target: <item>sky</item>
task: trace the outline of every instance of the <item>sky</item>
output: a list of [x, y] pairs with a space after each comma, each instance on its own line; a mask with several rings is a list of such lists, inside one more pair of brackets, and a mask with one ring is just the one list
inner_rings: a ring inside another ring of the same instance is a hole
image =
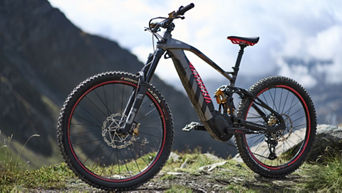
[[[340, 48], [342, 41], [342, 2], [335, 0], [288, 0], [284, 1], [264, 0], [216, 0], [206, 1], [200, 0], [194, 1], [182, 0], [165, 1], [157, 0], [49, 0], [52, 6], [59, 8], [71, 21], [85, 32], [102, 36], [118, 42], [122, 47], [126, 48], [136, 55], [144, 63], [148, 54], [153, 51], [151, 35], [143, 30], [150, 18], [158, 16], [166, 16], [170, 11], [177, 10], [180, 5], [186, 5], [193, 1], [196, 7], [185, 14], [186, 19], [175, 21], [176, 27], [173, 33], [173, 37], [189, 44], [199, 49], [224, 69], [230, 71], [235, 62], [238, 50], [238, 46], [230, 43], [225, 37], [232, 35], [251, 37], [260, 36], [260, 42], [254, 46], [246, 48], [240, 68], [240, 73], [251, 76], [256, 75], [268, 74], [276, 71], [281, 75], [292, 77], [309, 88], [318, 84], [308, 67], [304, 66], [292, 66], [287, 64], [285, 58], [296, 58], [304, 61], [319, 60], [331, 60], [332, 62], [329, 66], [323, 65], [315, 65], [315, 71], [325, 74], [327, 83], [342, 83], [342, 53]], [[170, 83], [174, 82], [178, 77], [171, 60], [162, 59], [156, 71], [160, 78]], [[189, 58], [204, 79], [219, 79], [221, 75], [192, 54], [188, 53]]]

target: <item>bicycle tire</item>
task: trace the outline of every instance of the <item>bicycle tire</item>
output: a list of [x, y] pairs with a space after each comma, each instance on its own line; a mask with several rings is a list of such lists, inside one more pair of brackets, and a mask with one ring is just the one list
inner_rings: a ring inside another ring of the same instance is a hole
[[[101, 101], [108, 101], [109, 106], [113, 105], [108, 98], [102, 97], [101, 93], [106, 96], [104, 93], [111, 93], [104, 89], [113, 89], [113, 97], [116, 88], [129, 90], [137, 88], [138, 77], [132, 74], [124, 72], [106, 72], [91, 77], [79, 84], [71, 93], [67, 98], [62, 108], [58, 119], [57, 134], [57, 141], [61, 152], [69, 168], [81, 179], [92, 186], [109, 191], [120, 191], [133, 189], [147, 181], [159, 172], [167, 160], [170, 153], [173, 137], [173, 130], [172, 115], [164, 98], [152, 85], [148, 85], [145, 99], [152, 103], [148, 106], [157, 110], [151, 111], [156, 114], [152, 116], [145, 115], [146, 118], [156, 120], [155, 123], [159, 123], [159, 118], [162, 128], [156, 128], [155, 132], [159, 130], [161, 134], [155, 138], [160, 138], [160, 142], [144, 142], [149, 145], [156, 144], [155, 147], [158, 151], [154, 153], [151, 146], [150, 154], [145, 154], [138, 158], [131, 150], [136, 150], [141, 145], [136, 145], [141, 138], [147, 139], [152, 134], [136, 134], [134, 142], [132, 133], [130, 138], [122, 135], [131, 141], [127, 142], [123, 142], [112, 140], [107, 135], [111, 134], [114, 140], [113, 131], [104, 131], [107, 123], [104, 121], [101, 128], [96, 127], [89, 123], [91, 129], [86, 130], [89, 134], [73, 134], [73, 130], [82, 131], [89, 127], [79, 124], [73, 125], [82, 125], [72, 127], [73, 122], [77, 121], [81, 123], [81, 116], [86, 115], [84, 108], [96, 106], [90, 104], [86, 105], [86, 99], [94, 103], [93, 99], [100, 98], [97, 104], [101, 104]], [[93, 108], [92, 111], [87, 111], [94, 116], [87, 116], [86, 122], [101, 116], [100, 110]], [[94, 142], [96, 148], [91, 146], [92, 135], [100, 136], [99, 131], [101, 131], [103, 139], [98, 142]], [[82, 147], [83, 143], [75, 143], [79, 140], [84, 140], [84, 135], [89, 135], [89, 140], [87, 144], [86, 148]], [[92, 155], [107, 150], [111, 153], [111, 158], [116, 158], [115, 162], [107, 158], [109, 154], [101, 153], [101, 157]], [[141, 170], [139, 166], [142, 161], [139, 162], [140, 157], [146, 163], [146, 167]], [[129, 163], [133, 163], [133, 158], [138, 169], [133, 169], [128, 167]], [[120, 174], [120, 166], [124, 167], [124, 163], [128, 172]], [[132, 156], [132, 160], [123, 157], [128, 157], [128, 151], [131, 151]], [[145, 126], [144, 129], [140, 125], [139, 132], [148, 131]], [[85, 153], [89, 148], [95, 150], [95, 153]], [[100, 120], [107, 120], [106, 115], [98, 119]], [[113, 112], [107, 111], [113, 114], [115, 108], [119, 109], [114, 103]], [[121, 154], [114, 155], [114, 152], [124, 152]], [[110, 115], [112, 120], [116, 120], [114, 116]], [[103, 104], [104, 113], [107, 107]], [[91, 93], [93, 93], [93, 98], [89, 99]], [[119, 174], [114, 174], [111, 172], [117, 172], [117, 169]], [[153, 122], [149, 120], [144, 122], [149, 123]], [[90, 164], [97, 164], [95, 167]], [[145, 123], [141, 120], [141, 124]], [[102, 155], [103, 159], [100, 160]]]
[[[294, 171], [304, 162], [309, 153], [316, 134], [316, 112], [312, 101], [309, 95], [302, 86], [293, 80], [285, 77], [277, 76], [263, 79], [252, 86], [249, 90], [252, 95], [257, 96], [266, 103], [269, 101], [273, 107], [273, 109], [283, 116], [284, 120], [288, 120], [287, 122], [285, 131], [280, 135], [276, 142], [283, 142], [283, 150], [279, 149], [275, 150], [286, 154], [291, 149], [292, 153], [288, 157], [280, 155], [276, 158], [271, 157], [266, 154], [260, 155], [260, 148], [265, 147], [265, 142], [267, 138], [264, 136], [259, 137], [259, 141], [253, 136], [239, 133], [235, 134], [237, 147], [241, 157], [249, 168], [262, 176], [272, 178], [281, 178]], [[251, 107], [254, 102], [250, 99], [245, 99], [240, 102], [238, 113], [238, 117], [242, 119], [248, 119], [252, 120], [258, 119], [253, 113], [253, 109]], [[304, 132], [303, 129], [305, 129], [305, 137], [302, 138], [302, 142], [293, 149], [289, 148], [292, 145], [288, 142], [288, 147], [286, 147], [286, 141], [294, 138], [300, 141], [301, 137]], [[303, 117], [301, 121], [306, 123], [306, 125], [299, 125], [296, 130], [295, 124], [293, 119], [300, 119], [298, 118], [294, 118], [299, 112], [301, 112], [305, 118]], [[288, 100], [289, 95], [293, 96], [292, 101], [298, 100], [296, 104], [289, 105], [287, 101], [282, 103], [282, 98]], [[278, 159], [279, 164], [275, 163], [270, 159]], [[293, 108], [298, 108], [297, 112], [293, 112]], [[288, 111], [283, 110], [290, 105]], [[277, 94], [276, 89], [282, 92]], [[280, 103], [277, 107], [277, 98]], [[262, 122], [259, 118], [257, 122]], [[287, 96], [283, 92], [288, 93]], [[299, 136], [293, 137], [295, 134]], [[293, 135], [291, 139], [289, 135]], [[269, 96], [268, 101], [266, 96]]]

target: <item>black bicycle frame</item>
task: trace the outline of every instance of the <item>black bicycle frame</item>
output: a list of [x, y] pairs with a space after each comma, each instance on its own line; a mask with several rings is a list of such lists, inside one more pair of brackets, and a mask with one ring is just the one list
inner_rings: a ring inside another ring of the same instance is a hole
[[[166, 51], [166, 57], [171, 57], [177, 72], [184, 87], [202, 123], [211, 136], [219, 140], [227, 140], [230, 136], [228, 129], [232, 129], [233, 125], [232, 121], [227, 115], [223, 115], [214, 109], [214, 105], [208, 92], [198, 72], [185, 55], [184, 51], [190, 51], [207, 63], [230, 81], [230, 86], [234, 87], [244, 49], [246, 45], [240, 45], [240, 49], [237, 60], [232, 72], [226, 72], [210, 59], [197, 49], [181, 41], [171, 38], [171, 30], [165, 32], [163, 40], [158, 42], [156, 51], [152, 54], [150, 54], [145, 65], [139, 73], [138, 89], [132, 94], [126, 107], [124, 113], [125, 116], [122, 116], [122, 122], [127, 117], [123, 128], [123, 132], [128, 131], [131, 127], [136, 113], [140, 107], [146, 92], [146, 86], [150, 81], [154, 73], [160, 59]], [[249, 129], [263, 131], [270, 129], [263, 126], [240, 120], [239, 122], [239, 126], [245, 126]], [[278, 117], [278, 113], [277, 113], [260, 100], [259, 99], [258, 104], [264, 107], [274, 114]], [[263, 113], [256, 105], [252, 106], [259, 112]], [[241, 89], [245, 92], [249, 92], [243, 89]], [[266, 119], [265, 115], [262, 116]]]

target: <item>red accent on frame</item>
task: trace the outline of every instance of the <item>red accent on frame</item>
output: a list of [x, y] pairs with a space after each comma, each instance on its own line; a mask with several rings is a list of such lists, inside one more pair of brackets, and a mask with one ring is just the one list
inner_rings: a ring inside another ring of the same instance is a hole
[[192, 74], [193, 74], [198, 86], [199, 86], [201, 92], [203, 96], [205, 101], [207, 104], [212, 103], [211, 97], [210, 96], [201, 78], [199, 74], [193, 65], [191, 63], [189, 65], [191, 72], [192, 70]]

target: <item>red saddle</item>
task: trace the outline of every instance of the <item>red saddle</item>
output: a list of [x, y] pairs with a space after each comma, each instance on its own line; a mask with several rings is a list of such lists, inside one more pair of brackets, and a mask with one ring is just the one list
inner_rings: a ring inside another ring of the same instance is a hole
[[259, 37], [254, 37], [250, 38], [244, 37], [232, 36], [228, 36], [227, 39], [231, 40], [232, 43], [235, 44], [243, 45], [248, 46], [252, 46], [256, 44], [259, 40]]

